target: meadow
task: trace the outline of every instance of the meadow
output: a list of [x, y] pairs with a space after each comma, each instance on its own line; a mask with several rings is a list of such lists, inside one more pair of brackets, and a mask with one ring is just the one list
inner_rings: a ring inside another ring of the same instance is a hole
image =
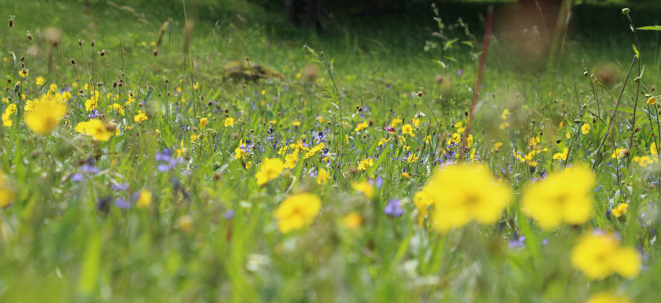
[[[0, 27], [0, 71], [5, 79], [0, 95], [0, 302], [656, 302], [660, 301], [661, 263], [657, 231], [659, 227], [661, 110], [656, 91], [661, 53], [655, 26], [659, 9], [641, 4], [575, 5], [571, 31], [552, 44], [541, 43], [544, 29], [527, 27], [523, 35], [509, 35], [502, 28], [508, 17], [500, 2], [411, 4], [406, 13], [366, 16], [337, 13], [326, 18], [326, 33], [318, 36], [312, 28], [293, 28], [278, 5], [266, 1], [164, 1], [160, 5], [147, 1], [0, 1], [0, 9], [7, 22]], [[488, 5], [497, 5], [491, 40], [485, 49]]]

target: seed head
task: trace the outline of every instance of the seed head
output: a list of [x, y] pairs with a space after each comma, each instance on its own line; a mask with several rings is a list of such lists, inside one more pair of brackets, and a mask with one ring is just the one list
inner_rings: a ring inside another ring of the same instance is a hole
[[153, 54], [154, 57], [157, 57], [158, 55], [158, 50], [156, 49], [154, 49]]
[[91, 43], [90, 43], [93, 48], [95, 45], [95, 41], [91, 41]]
[[14, 26], [14, 22], [13, 18], [10, 18], [9, 21], [9, 26], [10, 28]]

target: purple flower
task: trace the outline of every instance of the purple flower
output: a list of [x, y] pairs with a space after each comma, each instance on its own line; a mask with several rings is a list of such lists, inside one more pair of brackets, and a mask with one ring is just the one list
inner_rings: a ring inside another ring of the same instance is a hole
[[128, 190], [129, 186], [128, 183], [120, 183], [118, 184], [114, 184], [110, 187], [114, 190], [117, 191], [124, 191]]
[[157, 166], [157, 170], [161, 172], [165, 172], [169, 171], [175, 167], [175, 166], [181, 162], [183, 162], [184, 161], [180, 158], [173, 157], [172, 152], [170, 149], [166, 148], [162, 152], [158, 153], [155, 155], [155, 159], [159, 162], [160, 162]]
[[230, 209], [231, 210], [227, 210], [223, 215], [224, 218], [230, 220], [228, 219], [232, 219], [234, 216], [234, 210]]
[[169, 162], [172, 156], [172, 152], [170, 149], [166, 148], [161, 152], [155, 155], [155, 159], [158, 161]]
[[129, 201], [126, 201], [123, 197], [119, 197], [115, 200], [115, 204], [118, 208], [125, 209], [130, 208], [131, 205]]
[[375, 185], [377, 189], [380, 189], [383, 185], [384, 181], [382, 177], [377, 177], [375, 181]]
[[71, 182], [72, 181], [75, 182], [79, 182], [83, 180], [84, 176], [80, 173], [76, 173], [74, 174], [70, 177]]
[[460, 69], [458, 69], [456, 73], [458, 74], [456, 75], [462, 75], [462, 70]]
[[512, 239], [509, 241], [509, 245], [510, 249], [520, 248], [525, 247], [525, 242], [524, 244], [525, 238], [525, 236], [520, 236], [515, 232]]
[[99, 168], [94, 166], [87, 163], [85, 163], [80, 167], [81, 172], [95, 174], [100, 172], [100, 170]]
[[398, 217], [404, 214], [404, 210], [401, 206], [399, 200], [395, 199], [391, 199], [386, 206], [384, 212], [387, 215], [394, 217]]
[[99, 116], [99, 113], [97, 109], [93, 109], [88, 115], [88, 118], [94, 118]]

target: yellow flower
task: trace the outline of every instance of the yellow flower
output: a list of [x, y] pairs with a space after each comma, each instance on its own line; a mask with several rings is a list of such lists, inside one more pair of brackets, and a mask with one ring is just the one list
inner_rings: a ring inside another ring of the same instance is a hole
[[53, 131], [58, 125], [60, 121], [67, 113], [67, 108], [65, 104], [53, 101], [44, 101], [36, 105], [35, 109], [26, 113], [24, 119], [27, 126], [33, 131], [42, 135], [46, 135]]
[[374, 191], [374, 187], [367, 182], [369, 181], [362, 181], [364, 182], [356, 183], [352, 183], [352, 188], [358, 192], [362, 193], [366, 196], [371, 199], [373, 197]]
[[620, 295], [614, 292], [600, 292], [595, 294], [590, 297], [586, 303], [633, 303], [633, 301], [629, 299], [626, 295]]
[[205, 128], [208, 122], [208, 119], [206, 118], [202, 118], [201, 117], [200, 122], [199, 124], [200, 128]]
[[588, 123], [584, 124], [581, 128], [582, 134], [588, 134], [591, 128], [591, 127]]
[[329, 175], [329, 174], [325, 169], [321, 168], [318, 173], [316, 180], [318, 184], [324, 184], [327, 182]]
[[358, 124], [354, 131], [358, 132], [362, 130], [367, 128], [368, 127], [368, 123], [367, 122], [363, 122]]
[[556, 160], [566, 160], [568, 155], [568, 148], [564, 148], [563, 152], [561, 153], [557, 153], [553, 155], [553, 159]]
[[178, 221], [179, 228], [183, 231], [185, 232], [189, 232], [191, 230], [192, 226], [192, 217], [189, 215], [183, 215]]
[[413, 127], [409, 124], [404, 124], [402, 128], [402, 132], [403, 134], [407, 134], [411, 136], [411, 137], [415, 137], [415, 134], [413, 132]]
[[367, 158], [365, 159], [360, 161], [358, 168], [358, 170], [365, 171], [366, 169], [374, 165], [373, 159], [369, 158]]
[[6, 107], [5, 112], [7, 114], [13, 114], [17, 112], [17, 105], [15, 104], [10, 104]]
[[475, 164], [468, 165], [450, 165], [435, 173], [423, 190], [429, 195], [434, 202], [434, 211], [432, 215], [438, 231], [444, 233], [453, 228], [461, 227], [474, 220], [482, 224], [490, 224], [495, 223], [511, 200], [513, 195], [512, 190], [507, 186], [495, 180], [487, 167]]
[[325, 147], [325, 144], [322, 142], [311, 149], [306, 153], [305, 158], [306, 159], [312, 156]]
[[656, 99], [655, 97], [650, 97], [647, 101], [646, 103], [650, 105], [655, 104], [657, 100]]
[[531, 184], [524, 190], [521, 202], [522, 208], [526, 214], [537, 219], [537, 221], [541, 228], [547, 230], [555, 229], [560, 223], [565, 222], [575, 225], [584, 223], [591, 217], [593, 204], [592, 189], [596, 181], [595, 177], [588, 167], [576, 165], [561, 172], [552, 173], [544, 180]]
[[234, 118], [229, 117], [225, 119], [224, 124], [225, 127], [229, 127], [234, 125], [234, 120], [235, 122]]
[[418, 223], [421, 227], [425, 218], [428, 214], [428, 207], [434, 203], [433, 196], [428, 192], [423, 189], [415, 194], [413, 200], [417, 210], [418, 210]]
[[414, 125], [412, 126], [419, 127], [420, 123], [420, 119], [418, 118], [413, 118], [411, 121], [411, 123]]
[[403, 122], [401, 119], [398, 119], [396, 118], [392, 120], [390, 125], [392, 125], [390, 126], [393, 127], [393, 128], [398, 126], [396, 125], [398, 125]]
[[384, 143], [388, 143], [390, 139], [385, 138], [381, 138], [378, 143], [378, 146], [382, 146], [386, 144]]
[[321, 210], [321, 201], [316, 195], [308, 193], [302, 192], [290, 196], [283, 201], [274, 212], [274, 216], [277, 221], [277, 228], [283, 233], [288, 233], [294, 230], [301, 229], [310, 225]]
[[135, 116], [134, 119], [135, 122], [140, 122], [148, 120], [148, 118], [146, 114], [144, 112], [140, 111], [139, 111], [138, 115]]
[[540, 138], [535, 136], [530, 139], [530, 147], [536, 147], [541, 141], [541, 139]]
[[115, 103], [109, 106], [109, 107], [114, 110], [116, 110], [119, 114], [124, 115], [123, 106], [119, 104]]
[[56, 92], [57, 90], [57, 84], [53, 83], [51, 83], [49, 89], [52, 92]]
[[612, 235], [594, 233], [582, 237], [579, 242], [571, 251], [571, 262], [573, 267], [579, 269], [589, 278], [593, 280], [602, 279], [616, 273], [625, 278], [632, 278], [638, 275], [641, 265], [641, 258], [635, 248], [629, 247], [620, 247], [619, 239]]
[[648, 165], [653, 163], [659, 160], [656, 158], [655, 157], [653, 161], [649, 156], [638, 157], [638, 156], [633, 158], [633, 161], [643, 167], [647, 167]]
[[112, 135], [112, 132], [108, 130], [105, 124], [100, 120], [96, 119], [92, 119], [86, 122], [81, 122], [75, 127], [75, 131], [86, 134], [87, 135], [92, 136], [94, 140], [101, 141], [108, 141]]
[[401, 174], [403, 178], [408, 179], [410, 178], [410, 174], [407, 172], [402, 172], [402, 174]]
[[495, 144], [494, 142], [494, 145], [491, 151], [493, 152], [494, 151], [498, 151], [499, 149], [499, 148], [504, 144], [500, 142], [496, 142]]
[[152, 196], [150, 192], [146, 190], [142, 190], [139, 192], [139, 196], [137, 202], [137, 206], [140, 208], [146, 208], [151, 204], [152, 200]]
[[506, 122], [504, 122], [498, 127], [502, 130], [505, 129], [510, 126], [510, 124]]
[[2, 113], [1, 116], [2, 121], [2, 125], [6, 127], [10, 127], [13, 125], [13, 121], [11, 119], [10, 114], [6, 113]]
[[506, 120], [509, 116], [509, 110], [507, 109], [505, 109], [501, 115], [501, 119]]
[[42, 77], [40, 76], [36, 78], [35, 84], [38, 85], [43, 85], [45, 83], [45, 79]]
[[183, 139], [180, 143], [180, 148], [175, 149], [176, 154], [177, 152], [177, 157], [180, 157], [187, 152], [187, 150], [184, 146], [184, 144]]
[[193, 142], [199, 138], [199, 136], [195, 134], [191, 134], [190, 136], [191, 142]]
[[351, 229], [356, 229], [361, 227], [363, 223], [363, 219], [361, 215], [355, 211], [344, 216], [343, 221], [345, 227]]
[[653, 142], [650, 147], [650, 150], [651, 154], [656, 155], [657, 155], [658, 151], [657, 152], [656, 142]]
[[418, 155], [412, 154], [408, 157], [407, 162], [408, 163], [414, 163], [418, 161], [419, 159]]
[[19, 75], [22, 77], [26, 77], [29, 73], [29, 70], [25, 69], [23, 69], [19, 71]]
[[297, 121], [293, 121], [292, 124], [293, 126], [297, 127], [301, 125], [301, 122]]
[[612, 212], [614, 216], [619, 218], [619, 217], [627, 213], [628, 205], [627, 203], [622, 203], [613, 208]]
[[299, 157], [297, 151], [296, 151], [291, 154], [287, 155], [285, 158], [285, 162], [284, 167], [287, 168], [293, 169], [296, 165]]
[[5, 175], [4, 171], [0, 169], [0, 207], [4, 207], [8, 205], [13, 201], [15, 194], [15, 192], [9, 181], [9, 178]]
[[626, 149], [624, 148], [621, 148], [617, 149], [613, 152], [612, 157], [614, 159], [618, 159], [622, 158], [625, 154]]
[[266, 94], [266, 90], [262, 90], [261, 95], [265, 95]]
[[277, 158], [271, 159], [265, 158], [265, 159], [260, 168], [260, 170], [255, 176], [257, 180], [258, 185], [262, 186], [268, 182], [276, 178], [281, 174], [284, 169], [284, 165], [282, 161]]
[[[235, 155], [234, 158], [237, 159], [245, 158], [245, 157], [247, 153], [239, 146], [240, 147], [236, 147], [235, 151]], [[242, 143], [238, 144], [241, 145]]]
[[86, 100], [85, 105], [86, 111], [88, 112], [92, 110], [97, 108], [97, 101], [98, 99], [93, 96], [91, 98]]

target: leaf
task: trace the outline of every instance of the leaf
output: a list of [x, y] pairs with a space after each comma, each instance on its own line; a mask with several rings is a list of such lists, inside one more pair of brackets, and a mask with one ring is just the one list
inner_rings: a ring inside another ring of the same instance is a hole
[[102, 236], [95, 232], [95, 235], [89, 236], [84, 256], [81, 263], [81, 270], [78, 288], [79, 292], [84, 295], [92, 295], [97, 284], [101, 257], [101, 243]]
[[471, 47], [473, 47], [473, 46], [472, 42], [468, 41], [462, 41], [462, 43]]
[[637, 58], [640, 58], [639, 52], [635, 45], [632, 44], [632, 46]]
[[659, 25], [655, 25], [651, 26], [646, 26], [637, 28], [637, 30], [650, 30], [661, 31], [661, 26]]
[[383, 150], [381, 154], [373, 166], [372, 166], [367, 170], [365, 175], [367, 176], [371, 176], [378, 168], [383, 161], [388, 157], [390, 150], [390, 144], [386, 144], [386, 148], [384, 149]]
[[452, 47], [453, 44], [457, 41], [458, 41], [458, 38], [455, 38], [455, 39], [447, 41], [444, 45], [444, 50], [446, 50], [451, 47]]
[[[626, 113], [633, 114], [633, 108], [621, 107], [621, 106], [617, 108], [617, 111]], [[615, 110], [615, 107], [609, 107], [608, 110]]]
[[439, 60], [432, 60], [432, 62], [434, 62], [440, 65], [445, 69], [449, 68], [448, 67], [443, 61]]

